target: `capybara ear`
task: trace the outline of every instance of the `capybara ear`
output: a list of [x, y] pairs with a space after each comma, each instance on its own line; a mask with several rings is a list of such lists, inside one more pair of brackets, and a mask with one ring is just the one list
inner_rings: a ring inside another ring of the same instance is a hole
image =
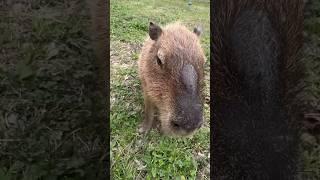
[[157, 25], [152, 22], [150, 22], [149, 27], [149, 35], [152, 40], [157, 40], [160, 36], [162, 32], [162, 28], [161, 30], [160, 26]]
[[193, 32], [198, 36], [200, 36], [202, 33], [202, 28], [199, 26], [198, 26], [194, 28]]

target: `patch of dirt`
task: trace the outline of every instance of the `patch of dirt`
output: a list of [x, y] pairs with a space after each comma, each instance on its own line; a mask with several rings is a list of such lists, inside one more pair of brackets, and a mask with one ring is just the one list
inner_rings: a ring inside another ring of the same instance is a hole
[[111, 71], [115, 71], [118, 68], [126, 68], [133, 67], [137, 68], [137, 59], [133, 59], [133, 55], [136, 54], [140, 53], [140, 52], [142, 45], [140, 44], [134, 44], [126, 43], [119, 41], [110, 41], [110, 59]]

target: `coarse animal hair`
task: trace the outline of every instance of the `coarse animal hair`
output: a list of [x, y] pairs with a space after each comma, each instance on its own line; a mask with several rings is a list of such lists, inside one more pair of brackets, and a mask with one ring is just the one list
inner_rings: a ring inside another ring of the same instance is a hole
[[218, 179], [292, 179], [297, 169], [297, 143], [299, 128], [299, 120], [302, 116], [300, 102], [297, 96], [301, 90], [300, 81], [304, 74], [304, 69], [300, 61], [300, 51], [302, 44], [303, 12], [303, 0], [258, 0], [232, 0], [228, 1], [216, 0], [214, 4], [212, 25], [213, 29], [212, 33], [213, 41], [211, 46], [212, 68], [212, 77], [213, 119], [212, 128], [213, 134], [211, 142], [213, 146], [213, 165], [212, 178]]

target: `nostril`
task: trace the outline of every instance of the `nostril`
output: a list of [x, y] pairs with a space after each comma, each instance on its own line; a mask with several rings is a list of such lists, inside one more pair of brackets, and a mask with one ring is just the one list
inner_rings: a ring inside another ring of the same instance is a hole
[[176, 122], [171, 122], [172, 126], [176, 128], [179, 128], [181, 126]]

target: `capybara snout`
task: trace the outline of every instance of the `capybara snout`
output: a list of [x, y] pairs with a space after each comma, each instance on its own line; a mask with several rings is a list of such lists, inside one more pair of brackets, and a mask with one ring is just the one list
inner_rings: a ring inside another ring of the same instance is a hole
[[198, 80], [197, 73], [195, 69], [192, 65], [187, 64], [182, 68], [181, 75], [181, 81], [184, 87], [179, 89], [181, 89], [181, 92], [179, 94], [176, 99], [176, 117], [173, 119], [174, 127], [186, 130], [188, 132], [192, 131], [200, 127], [202, 123], [203, 119], [202, 114], [202, 106], [199, 94], [197, 87]]
[[203, 69], [205, 58], [203, 51], [200, 45], [200, 41], [199, 37], [201, 33], [199, 29], [195, 28], [193, 32], [189, 30], [184, 26], [179, 23], [170, 24], [163, 28], [151, 22], [149, 28], [149, 37], [145, 42], [140, 55], [138, 64], [139, 68], [139, 74], [141, 81], [144, 97], [144, 103], [145, 107], [144, 116], [144, 120], [140, 126], [139, 132], [146, 132], [154, 125], [154, 116], [157, 111], [161, 132], [168, 135], [173, 135], [182, 136], [191, 134], [200, 127], [203, 121], [202, 101]]
[[177, 113], [174, 118], [172, 118], [171, 122], [173, 126], [176, 130], [183, 130], [187, 132], [191, 132], [201, 127], [203, 120], [202, 113], [202, 109], [201, 105], [196, 103], [192, 102], [192, 97], [186, 96], [182, 98], [181, 103], [182, 104], [178, 103], [178, 107], [176, 111]]

